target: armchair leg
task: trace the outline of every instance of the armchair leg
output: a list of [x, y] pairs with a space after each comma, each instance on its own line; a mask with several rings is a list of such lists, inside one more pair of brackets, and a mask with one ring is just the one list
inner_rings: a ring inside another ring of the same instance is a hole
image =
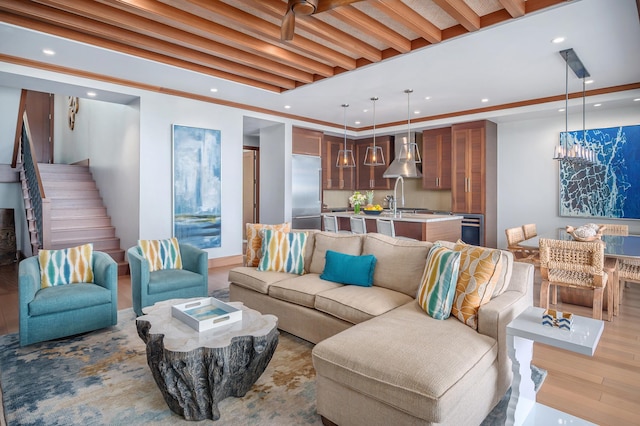
[[546, 309], [548, 309], [549, 305], [549, 294], [550, 282], [546, 280], [542, 280], [540, 294], [540, 307]]
[[558, 301], [558, 286], [553, 286], [552, 290], [550, 287], [551, 295], [551, 304], [556, 305], [557, 305]]
[[607, 300], [608, 304], [607, 315], [607, 321], [612, 321], [616, 310], [616, 306], [614, 298], [614, 294], [617, 284], [613, 282], [607, 284]]
[[605, 290], [601, 287], [594, 289], [593, 306], [593, 313], [592, 315], [594, 319], [602, 320], [603, 300], [603, 290]]

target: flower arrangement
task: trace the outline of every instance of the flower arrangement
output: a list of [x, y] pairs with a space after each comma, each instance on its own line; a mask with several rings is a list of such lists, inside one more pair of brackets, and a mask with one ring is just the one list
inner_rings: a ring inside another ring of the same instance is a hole
[[369, 204], [373, 204], [374, 195], [374, 191], [372, 190], [368, 190], [370, 191], [366, 191], [367, 202], [368, 206]]
[[355, 191], [352, 196], [349, 197], [349, 201], [351, 206], [353, 207], [358, 206], [362, 206], [366, 201], [366, 196], [358, 191]]

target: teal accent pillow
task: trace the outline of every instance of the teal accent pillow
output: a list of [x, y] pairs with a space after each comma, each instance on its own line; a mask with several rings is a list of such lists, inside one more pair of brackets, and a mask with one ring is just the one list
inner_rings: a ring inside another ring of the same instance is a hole
[[377, 260], [374, 255], [367, 255], [355, 256], [329, 250], [327, 250], [325, 256], [325, 267], [320, 277], [321, 279], [338, 283], [370, 287], [373, 285], [373, 279], [375, 267]]
[[436, 243], [428, 252], [424, 273], [418, 290], [417, 297], [418, 303], [426, 313], [435, 319], [442, 320], [447, 319], [450, 315], [452, 309], [458, 277], [461, 256], [460, 252], [448, 249]]

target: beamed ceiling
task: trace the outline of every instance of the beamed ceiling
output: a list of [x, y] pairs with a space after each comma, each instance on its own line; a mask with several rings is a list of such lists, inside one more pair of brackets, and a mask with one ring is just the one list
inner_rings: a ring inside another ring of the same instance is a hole
[[308, 16], [296, 16], [295, 35], [292, 41], [281, 41], [281, 23], [287, 9], [287, 0], [159, 0], [108, 0], [88, 1], [66, 0], [0, 0], [0, 20], [15, 25], [167, 64], [275, 92], [282, 92], [435, 44], [562, 3], [561, 0], [365, 0]]

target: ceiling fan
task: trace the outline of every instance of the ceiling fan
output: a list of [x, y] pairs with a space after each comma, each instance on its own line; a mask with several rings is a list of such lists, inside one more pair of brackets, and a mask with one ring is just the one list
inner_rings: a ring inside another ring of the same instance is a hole
[[283, 18], [281, 30], [281, 40], [292, 40], [294, 35], [295, 25], [295, 16], [309, 16], [313, 14], [329, 10], [334, 8], [351, 4], [363, 0], [288, 0], [287, 11]]

